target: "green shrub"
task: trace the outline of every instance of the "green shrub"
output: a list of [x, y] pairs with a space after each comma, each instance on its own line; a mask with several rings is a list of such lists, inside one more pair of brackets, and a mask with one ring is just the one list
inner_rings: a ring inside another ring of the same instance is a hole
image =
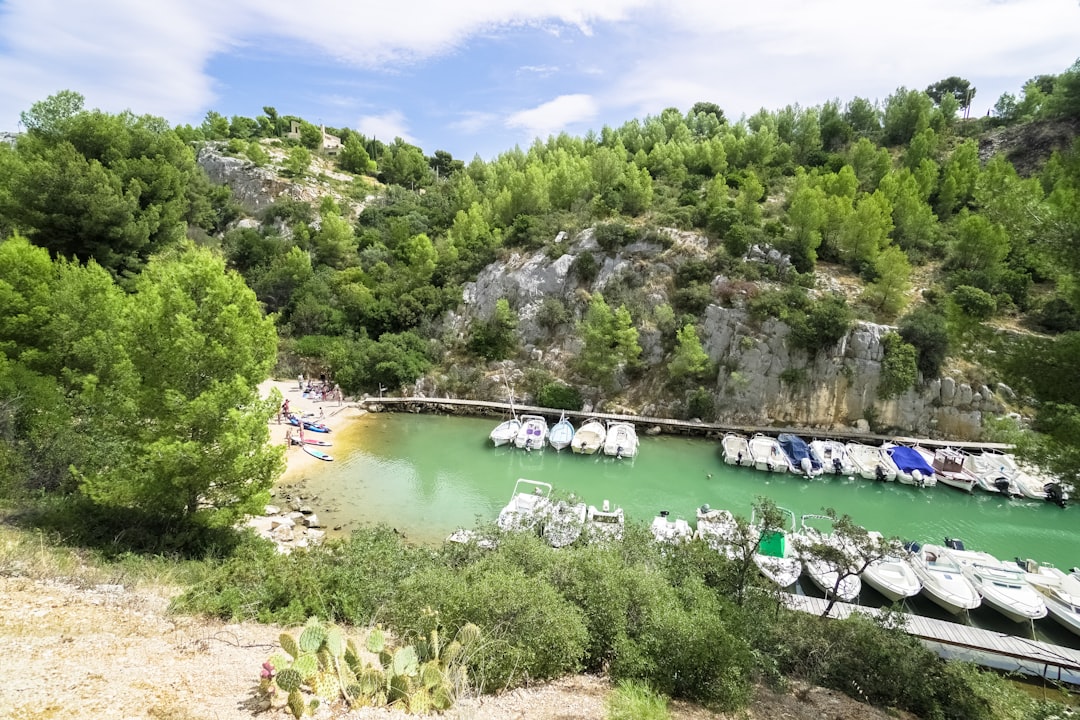
[[915, 347], [917, 354], [916, 364], [925, 380], [937, 378], [948, 353], [949, 345], [949, 336], [946, 321], [942, 315], [927, 307], [921, 307], [900, 320], [898, 331], [901, 338], [907, 343]]
[[607, 252], [614, 252], [640, 238], [640, 233], [637, 229], [622, 222], [610, 222], [597, 225], [594, 231], [594, 237], [600, 247]]
[[600, 267], [593, 253], [587, 250], [583, 250], [574, 258], [569, 269], [569, 274], [583, 284], [591, 284], [596, 278], [599, 272]]
[[607, 720], [666, 720], [671, 717], [667, 707], [667, 699], [649, 688], [646, 684], [629, 680], [623, 680], [618, 683], [615, 689], [611, 691], [606, 700]]
[[881, 366], [881, 381], [878, 389], [880, 397], [887, 398], [894, 397], [914, 386], [918, 376], [917, 359], [918, 354], [916, 348], [902, 339], [900, 335], [889, 332], [882, 337], [883, 355]]
[[791, 312], [786, 322], [792, 329], [791, 339], [793, 345], [806, 351], [810, 356], [814, 356], [823, 349], [833, 346], [843, 338], [850, 329], [854, 318], [853, 313], [843, 297], [829, 296], [814, 303], [803, 316], [796, 312]]
[[985, 291], [969, 285], [959, 285], [950, 294], [950, 300], [961, 313], [974, 320], [986, 320], [994, 316], [997, 310], [997, 305], [993, 297]]
[[583, 404], [583, 400], [580, 391], [576, 388], [561, 382], [549, 382], [543, 386], [537, 396], [537, 403], [543, 407], [570, 410], [580, 410]]
[[700, 386], [689, 394], [686, 403], [688, 419], [697, 418], [705, 422], [714, 422], [717, 416], [716, 401], [714, 393], [706, 388]]

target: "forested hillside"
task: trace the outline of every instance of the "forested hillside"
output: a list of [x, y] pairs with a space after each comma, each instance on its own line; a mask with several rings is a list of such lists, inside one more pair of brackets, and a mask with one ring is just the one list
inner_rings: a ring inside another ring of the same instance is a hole
[[[835, 354], [858, 322], [883, 324], [872, 403], [903, 396], [949, 372], [966, 382], [998, 388], [998, 399], [1039, 433], [991, 422], [989, 431], [1018, 442], [1065, 480], [1074, 480], [1079, 466], [1080, 404], [1072, 378], [1080, 335], [1080, 147], [1071, 140], [1080, 108], [1080, 65], [1038, 78], [999, 100], [993, 117], [962, 120], [975, 89], [958, 77], [921, 90], [901, 88], [881, 102], [857, 98], [759, 112], [736, 120], [708, 101], [574, 137], [563, 134], [470, 163], [402, 142], [382, 143], [346, 129], [321, 128], [267, 106], [255, 119], [209, 113], [201, 126], [172, 127], [160, 118], [86, 110], [78, 93], [62, 91], [27, 110], [15, 145], [0, 145], [0, 346], [0, 464], [7, 494], [29, 489], [79, 491], [97, 503], [178, 517], [199, 513], [200, 498], [219, 509], [241, 507], [260, 498], [280, 460], [270, 451], [250, 454], [272, 409], [256, 402], [252, 387], [272, 368], [328, 372], [350, 393], [420, 387], [461, 395], [490, 393], [494, 374], [518, 378], [517, 392], [549, 406], [615, 405], [711, 419], [738, 390], [745, 369], [718, 361], [709, 324], [718, 307], [743, 311], [748, 353], [770, 322], [795, 362], [780, 379], [789, 392]], [[525, 261], [559, 272], [559, 294], [537, 285], [527, 304], [500, 296], [477, 304], [478, 279]], [[237, 197], [200, 171], [196, 153], [249, 178], [269, 202]]]

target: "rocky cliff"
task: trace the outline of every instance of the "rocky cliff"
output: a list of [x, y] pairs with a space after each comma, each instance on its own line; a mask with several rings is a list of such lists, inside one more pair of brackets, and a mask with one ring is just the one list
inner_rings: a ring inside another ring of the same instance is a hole
[[[981, 436], [983, 414], [1004, 412], [1003, 404], [987, 386], [975, 388], [947, 377], [925, 382], [893, 399], [878, 399], [883, 351], [881, 337], [892, 328], [859, 321], [837, 345], [812, 358], [788, 345], [789, 328], [778, 320], [753, 321], [737, 296], [728, 304], [712, 303], [699, 319], [704, 349], [720, 369], [714, 390], [719, 422], [738, 424], [789, 426], [821, 430], [847, 428], [891, 430], [920, 436], [977, 439]], [[614, 283], [636, 286], [646, 313], [668, 300], [675, 288], [674, 274], [680, 263], [705, 256], [707, 241], [698, 235], [671, 230], [671, 244], [639, 243], [605, 254], [587, 230], [574, 239], [560, 257], [550, 258], [543, 252], [515, 255], [482, 271], [475, 282], [466, 285], [462, 307], [449, 321], [461, 335], [471, 320], [489, 317], [498, 298], [506, 298], [520, 316], [519, 332], [526, 354], [555, 372], [579, 350], [579, 341], [573, 332], [550, 331], [538, 323], [538, 313], [547, 297], [559, 298], [577, 319], [583, 312], [588, 294], [603, 291]], [[659, 372], [666, 360], [659, 332], [637, 316], [644, 363]], [[634, 387], [622, 386], [620, 400], [646, 414], [666, 414], [675, 411], [678, 401], [636, 396]], [[592, 283], [581, 285], [570, 270], [575, 258], [586, 250], [596, 255], [600, 269]], [[783, 264], [785, 260], [760, 251], [757, 261]], [[729, 284], [724, 278], [716, 278], [713, 287]]]

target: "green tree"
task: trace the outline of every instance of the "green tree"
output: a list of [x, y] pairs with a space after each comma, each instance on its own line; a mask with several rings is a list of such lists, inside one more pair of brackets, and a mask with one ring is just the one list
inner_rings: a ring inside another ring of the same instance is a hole
[[394, 142], [386, 148], [386, 153], [379, 159], [379, 168], [383, 182], [400, 185], [412, 189], [429, 185], [431, 178], [431, 171], [421, 149], [406, 143], [397, 137]]
[[671, 379], [677, 382], [687, 379], [695, 379], [702, 378], [710, 372], [711, 364], [708, 357], [703, 348], [694, 324], [686, 324], [676, 333], [676, 347], [671, 360], [668, 365], [668, 372]]
[[285, 159], [282, 164], [283, 171], [290, 177], [297, 179], [303, 178], [307, 173], [312, 160], [311, 152], [305, 146], [296, 146], [289, 150]]
[[937, 378], [949, 352], [949, 336], [945, 318], [938, 312], [926, 306], [921, 306], [913, 312], [903, 317], [899, 323], [898, 333], [905, 342], [915, 347], [918, 353], [917, 366], [923, 378], [927, 380]]
[[267, 422], [276, 409], [276, 400], [260, 400], [256, 385], [268, 376], [276, 355], [276, 337], [272, 322], [264, 317], [253, 294], [236, 273], [227, 273], [221, 260], [205, 250], [189, 250], [152, 261], [138, 279], [125, 322], [136, 344], [131, 353], [133, 369], [140, 382], [132, 404], [113, 424], [114, 436], [121, 436], [127, 452], [116, 457], [114, 465], [82, 478], [82, 490], [100, 504], [141, 510], [154, 518], [189, 519], [205, 511], [229, 523], [241, 514], [257, 511], [268, 497], [268, 488], [282, 467], [282, 448], [269, 446]]
[[270, 162], [270, 157], [267, 152], [257, 140], [253, 140], [247, 144], [245, 153], [246, 157], [258, 167], [266, 166]]
[[613, 312], [599, 292], [592, 296], [588, 309], [578, 327], [578, 334], [582, 338], [584, 346], [578, 359], [578, 369], [588, 378], [606, 388], [613, 386], [616, 370], [621, 366], [637, 360], [641, 352], [638, 342], [638, 334], [628, 310], [623, 305]]
[[999, 269], [1009, 252], [1009, 238], [1004, 228], [993, 223], [983, 215], [965, 212], [958, 219], [955, 225], [955, 235], [948, 248], [947, 266], [954, 269], [973, 270], [993, 273]]
[[970, 81], [956, 76], [951, 76], [927, 86], [926, 93], [934, 103], [940, 105], [945, 95], [951, 95], [957, 102], [959, 107], [968, 108], [976, 93], [976, 89], [970, 85]]
[[63, 133], [65, 123], [69, 120], [83, 111], [85, 97], [78, 93], [70, 90], [62, 90], [54, 95], [33, 104], [29, 110], [20, 113], [20, 122], [28, 132], [50, 135], [59, 135]]
[[885, 142], [891, 145], [902, 145], [908, 143], [916, 134], [929, 127], [931, 110], [934, 102], [924, 92], [901, 87], [886, 99], [884, 106], [884, 119], [883, 126]]
[[369, 174], [375, 170], [375, 164], [370, 158], [363, 141], [358, 135], [353, 134], [345, 141], [338, 155], [338, 164], [343, 170], [356, 174]]
[[791, 256], [796, 268], [801, 272], [807, 272], [813, 269], [817, 259], [817, 250], [822, 242], [821, 230], [827, 221], [826, 199], [824, 191], [811, 183], [804, 171], [800, 167], [796, 173], [795, 186], [791, 195], [791, 202], [788, 212], [788, 218], [792, 229], [791, 248]]
[[208, 140], [223, 140], [229, 138], [230, 123], [228, 119], [216, 111], [211, 110], [207, 112], [201, 127], [204, 137]]
[[517, 315], [513, 312], [505, 298], [499, 298], [496, 302], [492, 315], [485, 321], [475, 321], [472, 328], [472, 335], [468, 345], [470, 352], [486, 360], [501, 360], [511, 357], [517, 346], [516, 330], [518, 322]]
[[836, 243], [840, 256], [846, 265], [859, 272], [872, 271], [876, 265], [879, 252], [888, 244], [889, 235], [893, 228], [891, 205], [885, 195], [879, 190], [870, 195], [864, 195], [857, 202], [853, 213], [846, 218], [839, 231]]
[[300, 125], [300, 144], [305, 148], [312, 151], [318, 151], [322, 149], [323, 143], [323, 133], [320, 128], [309, 122], [301, 120]]
[[878, 389], [879, 397], [888, 399], [896, 396], [913, 387], [918, 378], [917, 357], [918, 353], [915, 347], [903, 341], [899, 334], [891, 332], [882, 335], [883, 356], [881, 367], [881, 379]]
[[908, 293], [911, 287], [911, 266], [905, 253], [899, 248], [890, 244], [878, 254], [875, 264], [876, 279], [867, 286], [861, 299], [888, 320], [894, 318], [908, 305]]

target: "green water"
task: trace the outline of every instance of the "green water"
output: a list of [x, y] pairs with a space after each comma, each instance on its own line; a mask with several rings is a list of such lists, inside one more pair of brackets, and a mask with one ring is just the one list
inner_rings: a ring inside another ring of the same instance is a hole
[[[1001, 558], [1028, 557], [1064, 568], [1080, 565], [1080, 541], [1076, 532], [1077, 508], [1062, 509], [1042, 501], [1009, 499], [978, 492], [970, 495], [945, 486], [923, 489], [904, 485], [830, 476], [812, 481], [724, 465], [718, 441], [667, 436], [641, 438], [639, 456], [631, 461], [550, 451], [526, 453], [515, 448], [493, 448], [487, 436], [498, 420], [389, 413], [368, 415], [333, 435], [335, 463], [319, 463], [303, 481], [323, 524], [344, 533], [366, 525], [387, 524], [405, 534], [412, 542], [436, 544], [457, 528], [493, 521], [510, 498], [517, 477], [552, 483], [556, 494], [574, 493], [598, 507], [605, 498], [625, 509], [628, 521], [648, 524], [662, 508], [695, 524], [696, 510], [703, 503], [748, 517], [755, 499], [764, 495], [799, 516], [832, 508], [870, 529], [906, 540], [941, 542], [945, 536], [962, 538], [969, 549], [981, 549]], [[987, 608], [978, 608], [966, 620], [977, 626], [1023, 636], [1031, 632]], [[1048, 619], [1037, 622], [1034, 637], [1048, 642], [1080, 648], [1080, 639]], [[920, 595], [907, 601], [909, 611], [949, 620], [957, 620]], [[867, 587], [859, 600], [866, 605], [881, 606], [888, 602]], [[796, 591], [817, 594], [813, 587], [797, 587]]]
[[811, 481], [724, 465], [718, 442], [669, 436], [641, 437], [640, 455], [631, 461], [551, 451], [526, 453], [515, 448], [493, 448], [487, 438], [497, 420], [394, 413], [368, 415], [333, 437], [336, 462], [320, 465], [307, 480], [309, 491], [321, 496], [326, 524], [350, 527], [386, 522], [419, 543], [438, 543], [456, 528], [494, 519], [510, 497], [517, 477], [552, 483], [556, 493], [573, 493], [598, 506], [605, 498], [625, 509], [628, 520], [648, 523], [663, 508], [694, 523], [696, 510], [703, 502], [747, 517], [757, 496], [766, 496], [800, 516], [830, 507], [870, 529], [907, 540], [939, 542], [946, 536], [963, 538], [968, 548], [984, 550], [1007, 560], [1020, 555], [1066, 568], [1080, 564], [1075, 508], [1063, 509], [1042, 501], [1009, 499], [978, 492], [970, 495], [942, 486], [924, 489], [893, 483], [831, 477]]

